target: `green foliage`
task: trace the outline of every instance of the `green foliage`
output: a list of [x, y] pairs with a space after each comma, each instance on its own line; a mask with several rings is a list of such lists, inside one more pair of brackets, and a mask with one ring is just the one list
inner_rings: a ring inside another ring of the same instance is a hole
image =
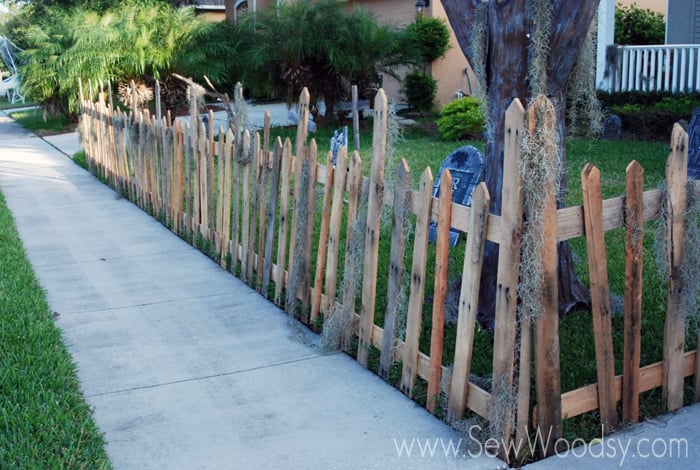
[[206, 22], [194, 30], [190, 39], [185, 43], [176, 63], [175, 69], [183, 76], [191, 77], [197, 81], [201, 81], [205, 75], [215, 84], [232, 84], [241, 79], [240, 64], [234, 27], [224, 21], [222, 22]]
[[351, 84], [357, 84], [361, 92], [378, 87], [379, 72], [392, 73], [394, 68], [407, 61], [402, 32], [378, 22], [366, 9], [358, 8], [349, 11], [340, 3], [333, 0], [323, 0], [316, 2], [298, 0], [282, 3], [277, 10], [273, 8], [242, 16], [235, 27], [239, 50], [243, 83], [250, 89], [262, 88], [266, 91], [271, 89], [291, 103], [296, 102], [303, 87], [309, 88], [312, 104], [320, 99], [325, 100], [327, 109], [333, 109], [335, 103], [346, 98]]
[[0, 193], [0, 297], [2, 301], [2, 313], [0, 319], [0, 467], [10, 469], [50, 468], [55, 469], [103, 469], [111, 467], [104, 449], [103, 437], [92, 419], [90, 408], [83, 397], [74, 364], [63, 343], [42, 290], [27, 259], [12, 218], [4, 199]]
[[665, 30], [666, 26], [663, 14], [647, 9], [640, 8], [634, 4], [626, 7], [617, 4], [615, 14], [615, 43], [621, 45], [646, 45], [663, 44], [665, 40]]
[[443, 107], [440, 117], [437, 121], [438, 132], [443, 140], [459, 140], [479, 138], [485, 129], [485, 122], [484, 115], [481, 103], [476, 98], [470, 97], [466, 97], [452, 101]]
[[647, 140], [666, 141], [670, 138], [670, 134], [675, 123], [681, 120], [690, 120], [694, 108], [700, 107], [700, 94], [694, 93], [688, 94], [652, 93], [639, 93], [609, 94], [601, 94], [602, 98], [607, 105], [610, 112], [620, 116], [625, 133], [629, 136], [641, 140]]
[[25, 94], [43, 104], [53, 114], [57, 113], [74, 114], [78, 111], [78, 79], [82, 79], [85, 87], [90, 79], [95, 86], [99, 81], [123, 82], [133, 79], [157, 79], [169, 73], [180, 58], [185, 45], [194, 37], [194, 33], [202, 22], [194, 17], [194, 10], [190, 8], [175, 9], [158, 0], [142, 0], [138, 2], [126, 2], [102, 14], [90, 10], [80, 9], [67, 10], [52, 9], [24, 30], [23, 37], [26, 47], [23, 57], [25, 64], [21, 70]]
[[414, 22], [408, 25], [407, 32], [413, 35], [414, 46], [417, 50], [416, 51], [422, 61], [430, 63], [439, 58], [444, 56], [449, 47], [449, 31], [444, 20], [440, 18], [430, 17], [423, 15], [419, 15]]
[[437, 81], [430, 75], [416, 70], [409, 73], [405, 76], [403, 84], [405, 96], [408, 104], [411, 109], [421, 112], [426, 112], [432, 110], [434, 106], [437, 89]]

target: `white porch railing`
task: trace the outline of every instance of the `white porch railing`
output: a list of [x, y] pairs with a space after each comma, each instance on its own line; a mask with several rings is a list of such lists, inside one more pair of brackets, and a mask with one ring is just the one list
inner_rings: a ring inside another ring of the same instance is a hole
[[607, 55], [605, 76], [599, 88], [608, 91], [618, 92], [623, 91], [666, 91], [675, 92], [700, 91], [700, 45], [654, 45], [650, 46], [610, 46]]

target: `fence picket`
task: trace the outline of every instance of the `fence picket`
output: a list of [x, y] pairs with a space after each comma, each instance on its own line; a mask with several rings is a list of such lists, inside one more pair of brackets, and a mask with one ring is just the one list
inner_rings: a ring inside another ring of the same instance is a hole
[[241, 238], [241, 255], [240, 253], [241, 264], [240, 277], [245, 281], [249, 281], [248, 274], [249, 250], [253, 249], [249, 246], [251, 221], [250, 178], [251, 166], [255, 164], [256, 158], [253, 145], [252, 145], [250, 132], [246, 129], [243, 135], [243, 144], [242, 153], [244, 161], [242, 164], [241, 177], [242, 181], [241, 185], [242, 195], [241, 214], [242, 218], [240, 240]]
[[215, 245], [220, 261], [223, 257], [224, 248], [223, 239], [224, 207], [225, 178], [224, 171], [225, 158], [224, 156], [225, 150], [225, 135], [222, 127], [219, 132], [217, 156], [218, 156], [216, 164], [217, 168], [216, 189], [217, 189], [216, 208], [216, 238]]
[[[518, 325], [524, 331], [530, 327], [528, 321], [517, 318], [517, 295], [523, 210], [522, 183], [520, 174], [521, 151], [520, 134], [525, 116], [525, 110], [519, 100], [514, 100], [507, 110], [505, 118], [504, 161], [501, 208], [503, 243], [499, 243], [496, 295], [493, 366], [494, 390], [507, 396], [514, 396], [516, 375], [515, 365], [518, 360], [516, 342]], [[517, 403], [511, 400], [502, 404], [503, 409], [499, 413], [503, 420], [502, 437], [503, 447], [507, 449], [513, 430], [511, 425]], [[526, 342], [519, 353], [529, 356], [530, 345]], [[527, 424], [529, 410], [525, 410], [524, 416], [518, 416]], [[517, 408], [529, 408], [529, 401]], [[529, 380], [526, 384], [529, 392]]]
[[668, 285], [667, 311], [664, 332], [663, 376], [662, 399], [670, 412], [683, 406], [683, 389], [684, 379], [682, 358], [684, 353], [685, 331], [685, 313], [682, 309], [680, 297], [681, 275], [681, 268], [683, 257], [683, 242], [685, 229], [686, 193], [688, 156], [688, 135], [679, 124], [675, 124], [672, 132], [671, 149], [666, 165], [666, 182], [668, 189], [668, 195], [666, 207], [667, 215], [667, 239]]
[[359, 329], [359, 342], [357, 359], [363, 366], [367, 366], [372, 339], [371, 339], [375, 313], [377, 268], [380, 231], [380, 220], [384, 189], [384, 169], [386, 157], [387, 129], [388, 116], [387, 99], [383, 90], [379, 90], [375, 98], [374, 107], [374, 126], [372, 150], [372, 156], [365, 236], [363, 271], [362, 304]]
[[290, 190], [290, 175], [292, 163], [291, 147], [291, 142], [288, 137], [284, 143], [281, 162], [280, 209], [277, 260], [278, 275], [275, 280], [276, 284], [275, 291], [275, 303], [280, 305], [282, 301], [282, 290], [287, 284], [287, 277], [285, 274], [285, 265], [287, 258], [286, 254], [288, 237], [289, 221], [289, 210], [290, 204], [289, 200]]
[[331, 200], [331, 190], [334, 185], [334, 176], [333, 155], [330, 151], [327, 160], [327, 169], [326, 182], [324, 187], [323, 204], [321, 214], [321, 222], [316, 262], [316, 272], [314, 277], [313, 296], [311, 307], [310, 321], [312, 324], [317, 320], [321, 307], [323, 276], [328, 250], [328, 246]]
[[410, 204], [408, 200], [410, 192], [410, 169], [405, 159], [401, 159], [398, 165], [394, 185], [392, 229], [387, 294], [387, 303], [385, 316], [380, 358], [379, 375], [387, 379], [394, 356], [396, 330], [400, 319], [399, 310], [400, 294], [403, 281], [407, 215]]
[[340, 242], [340, 235], [343, 211], [344, 206], [343, 201], [348, 170], [348, 164], [347, 149], [342, 146], [336, 158], [336, 166], [333, 178], [333, 195], [330, 213], [329, 230], [327, 248], [327, 256], [325, 286], [325, 305], [322, 305], [321, 310], [326, 311], [336, 300], [337, 285], [338, 257]]
[[441, 175], [439, 191], [439, 203], [437, 233], [434, 276], [434, 286], [430, 354], [430, 365], [426, 403], [426, 407], [431, 413], [435, 413], [438, 401], [442, 376], [442, 357], [444, 334], [444, 315], [448, 272], [452, 199], [452, 177], [449, 170], [445, 169]]
[[296, 208], [300, 195], [299, 188], [301, 172], [302, 162], [306, 153], [306, 142], [308, 131], [309, 103], [310, 97], [308, 90], [305, 87], [300, 94], [299, 102], [297, 108], [298, 121], [297, 126], [296, 143], [296, 156], [293, 169], [294, 177], [294, 199], [293, 199], [295, 210], [292, 211], [291, 228], [291, 236], [289, 244], [289, 259], [288, 263], [290, 274], [294, 266], [294, 259], [296, 252], [295, 246], [296, 244], [297, 222], [298, 211]]
[[226, 133], [224, 139], [223, 155], [219, 156], [224, 159], [223, 185], [224, 189], [223, 194], [222, 227], [221, 256], [220, 262], [222, 267], [227, 268], [227, 256], [231, 257], [230, 239], [231, 233], [231, 211], [232, 189], [232, 169], [233, 149], [235, 144], [233, 131], [229, 128]]
[[643, 192], [644, 170], [636, 160], [627, 165], [625, 214], [626, 228], [626, 238], [624, 318], [624, 349], [622, 395], [622, 417], [625, 422], [636, 422], [639, 418], [639, 401], [641, 342], [643, 262], [644, 220]]
[[267, 189], [270, 170], [270, 137], [271, 117], [269, 111], [264, 114], [264, 125], [261, 161], [261, 173], [259, 185], [259, 208], [258, 247], [257, 270], [257, 284], [259, 292], [263, 292], [263, 283], [265, 264], [265, 259], [266, 235], [268, 194]]
[[192, 148], [191, 137], [192, 139], [191, 128], [188, 123], [185, 123], [184, 134], [184, 159], [185, 163], [184, 174], [185, 196], [185, 216], [183, 222], [185, 226], [182, 235], [187, 236], [191, 230], [192, 222], [191, 223], [193, 209], [192, 192]]
[[479, 292], [490, 204], [490, 198], [486, 184], [482, 182], [475, 189], [473, 193], [463, 267], [457, 325], [456, 342], [450, 392], [448, 399], [448, 416], [456, 420], [460, 420], [464, 414], [469, 396], [470, 375], [473, 352], [473, 342], [478, 308]]
[[[544, 223], [544, 241], [541, 253], [543, 276], [541, 290], [541, 301], [542, 309], [535, 322], [535, 357], [536, 391], [538, 406], [537, 420], [538, 426], [544, 435], [551, 436], [552, 441], [540, 443], [542, 455], [549, 456], [554, 452], [554, 442], [562, 436], [561, 391], [558, 315], [558, 285], [557, 268], [558, 264], [557, 241], [556, 208], [557, 190], [553, 187], [543, 187], [544, 199], [543, 217]], [[542, 106], [544, 98], [539, 96], [529, 109], [530, 129], [534, 128], [533, 124], [537, 107]], [[553, 133], [554, 121], [550, 116], [543, 124]], [[550, 154], [545, 157], [555, 159], [558, 155]], [[553, 161], [550, 166], [555, 167]]]
[[608, 287], [607, 258], [602, 212], [602, 199], [600, 177], [600, 171], [589, 163], [584, 166], [581, 175], [583, 199], [584, 217], [586, 230], [592, 314], [596, 356], [599, 402], [600, 415], [605, 432], [609, 432], [617, 423], [617, 412], [613, 389], [615, 376], [611, 318], [610, 295]]
[[233, 179], [232, 191], [233, 191], [232, 201], [233, 205], [232, 210], [232, 217], [231, 254], [232, 258], [231, 267], [231, 271], [235, 272], [240, 258], [239, 251], [239, 246], [241, 227], [241, 175], [242, 171], [240, 162], [243, 158], [243, 133], [235, 129], [234, 132], [234, 151], [232, 159]]
[[307, 150], [308, 156], [308, 169], [309, 173], [306, 199], [307, 203], [305, 219], [303, 222], [306, 229], [304, 248], [299, 254], [303, 256], [302, 277], [297, 293], [297, 298], [301, 297], [302, 303], [302, 321], [307, 324], [309, 319], [310, 295], [311, 273], [313, 245], [314, 225], [314, 218], [316, 202], [316, 182], [318, 151], [315, 140], [312, 140]]
[[282, 158], [282, 140], [278, 137], [275, 141], [272, 157], [271, 181], [270, 188], [269, 201], [267, 211], [267, 224], [266, 233], [262, 289], [263, 294], [268, 297], [267, 291], [272, 270], [272, 263], [273, 247], [275, 232], [275, 227], [278, 205], [280, 181], [280, 174]]
[[199, 124], [199, 174], [199, 213], [197, 219], [199, 223], [198, 231], [204, 240], [209, 240], [209, 188], [209, 162], [208, 153], [210, 148], [208, 140], [205, 138], [206, 134], [206, 129], [204, 123]]
[[402, 351], [403, 355], [403, 365], [400, 389], [409, 396], [413, 396], [413, 390], [417, 375], [419, 344], [422, 321], [422, 308], [424, 299], [429, 227], [431, 217], [433, 176], [430, 168], [426, 168], [420, 179], [418, 195], [415, 201], [416, 205], [416, 223], [411, 282], [404, 347]]
[[255, 281], [254, 272], [256, 265], [255, 261], [257, 232], [258, 212], [261, 191], [260, 188], [262, 165], [261, 140], [259, 132], [256, 132], [251, 150], [251, 160], [249, 164], [252, 180], [252, 198], [249, 218], [250, 222], [248, 234], [248, 240], [247, 267], [245, 278], [250, 286], [255, 288]]
[[[348, 189], [349, 195], [347, 219], [348, 234], [347, 238], [343, 285], [342, 305], [349, 310], [350, 314], [354, 316], [358, 286], [356, 280], [361, 276], [358, 272], [359, 267], [357, 261], [352, 255], [355, 251], [352, 246], [355, 241], [355, 233], [354, 226], [358, 218], [358, 214], [361, 195], [363, 190], [362, 162], [357, 151], [354, 151], [350, 163], [350, 171], [348, 175]], [[348, 328], [341, 343], [348, 345], [352, 331]]]

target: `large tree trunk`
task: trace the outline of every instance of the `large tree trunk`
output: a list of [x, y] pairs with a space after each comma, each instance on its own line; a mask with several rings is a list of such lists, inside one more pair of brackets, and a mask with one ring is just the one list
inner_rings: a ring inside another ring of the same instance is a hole
[[[491, 195], [491, 213], [501, 213], [501, 192], [503, 176], [504, 126], [505, 111], [515, 97], [526, 103], [531, 99], [528, 72], [532, 58], [529, 37], [534, 33], [529, 14], [532, 2], [525, 0], [490, 0], [488, 4], [487, 37], [485, 72], [488, 107], [488, 128], [489, 140], [486, 147], [485, 166], [485, 180]], [[547, 62], [547, 93], [557, 107], [557, 139], [560, 146], [562, 162], [566, 161], [565, 136], [566, 82], [578, 57], [598, 5], [598, 0], [552, 0], [552, 25], [550, 39], [550, 50]], [[441, 0], [463, 52], [471, 64], [475, 65], [471, 41], [481, 0]], [[575, 275], [571, 249], [566, 241], [559, 244], [559, 307], [562, 314], [577, 304], [589, 302], [588, 291]], [[483, 326], [492, 327], [494, 318], [498, 249], [496, 244], [490, 243], [486, 246], [480, 298], [479, 319]], [[566, 173], [562, 172], [561, 189], [558, 203], [563, 206], [566, 187]]]

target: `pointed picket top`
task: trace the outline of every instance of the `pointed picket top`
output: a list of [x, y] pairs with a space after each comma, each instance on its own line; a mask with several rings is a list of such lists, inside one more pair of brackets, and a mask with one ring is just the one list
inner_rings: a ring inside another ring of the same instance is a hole
[[160, 121], [160, 119], [162, 115], [161, 100], [160, 87], [159, 80], [156, 79], [154, 85], [154, 94], [156, 111], [156, 115]]
[[386, 155], [386, 143], [388, 135], [388, 126], [389, 112], [388, 114], [386, 95], [381, 87], [374, 99], [374, 131], [372, 134], [372, 174], [375, 170], [384, 172], [384, 162]]
[[305, 86], [300, 93], [297, 109], [298, 118], [296, 140], [296, 155], [299, 162], [304, 154], [304, 149], [308, 134], [309, 107], [310, 101], [310, 95], [308, 90]]

